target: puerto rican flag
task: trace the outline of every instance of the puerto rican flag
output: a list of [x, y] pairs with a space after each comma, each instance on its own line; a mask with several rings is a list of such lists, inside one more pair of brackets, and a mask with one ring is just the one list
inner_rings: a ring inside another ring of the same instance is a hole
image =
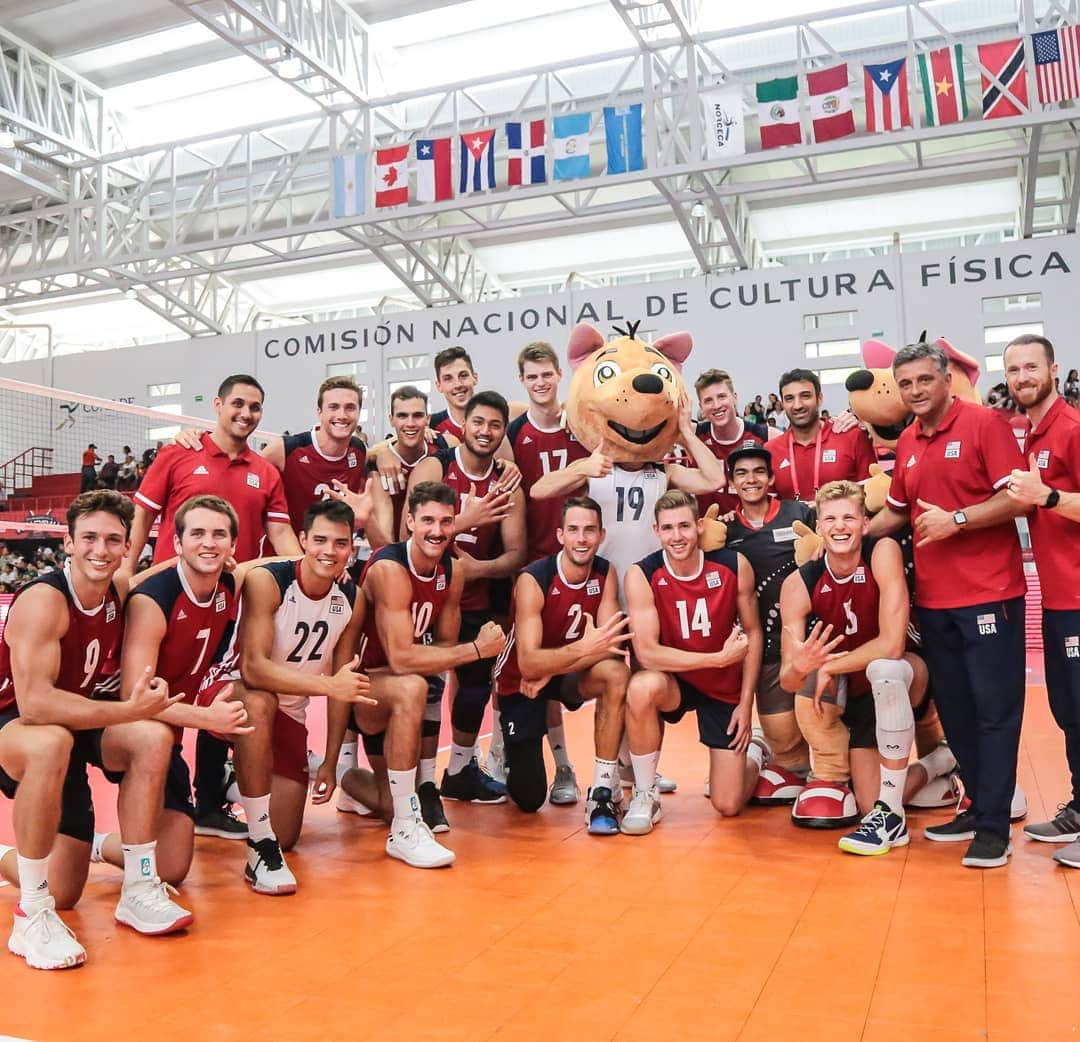
[[418, 139], [415, 144], [416, 169], [417, 173], [416, 199], [423, 202], [442, 201], [453, 197], [451, 137], [435, 139]]
[[508, 122], [505, 126], [508, 150], [507, 184], [513, 186], [546, 183], [546, 159], [545, 155], [546, 123], [543, 119], [531, 121], [527, 126], [527, 132], [523, 135], [523, 125], [519, 122]]
[[409, 145], [376, 150], [375, 206], [379, 208], [397, 206], [408, 202], [408, 161]]
[[490, 189], [496, 187], [494, 148], [494, 129], [480, 129], [460, 136], [460, 173], [459, 194], [467, 194]]
[[864, 66], [864, 88], [866, 112], [866, 129], [870, 132], [890, 131], [911, 125], [909, 105], [906, 59], [899, 59], [886, 63]]

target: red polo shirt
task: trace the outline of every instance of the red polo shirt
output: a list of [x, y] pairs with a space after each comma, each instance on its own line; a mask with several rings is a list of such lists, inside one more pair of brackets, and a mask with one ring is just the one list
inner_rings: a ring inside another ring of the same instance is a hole
[[[1080, 610], [1080, 525], [1053, 510], [1037, 508], [1028, 515], [1032, 545], [1040, 580], [1044, 607], [1054, 610]], [[1080, 414], [1059, 397], [1047, 412], [1039, 425], [1028, 434], [1026, 444], [1027, 457], [1034, 455], [1044, 484], [1061, 492], [1080, 492]]]
[[194, 452], [176, 445], [165, 446], [157, 455], [134, 497], [137, 504], [148, 511], [161, 515], [159, 535], [154, 554], [155, 564], [174, 556], [172, 536], [174, 515], [185, 500], [193, 496], [208, 494], [222, 497], [235, 508], [239, 522], [239, 532], [235, 555], [238, 562], [259, 558], [266, 531], [266, 523], [277, 521], [288, 524], [290, 519], [281, 476], [276, 467], [248, 447], [233, 460], [215, 444], [208, 432], [201, 436], [203, 451]]
[[770, 440], [765, 444], [772, 458], [775, 492], [781, 499], [796, 499], [812, 503], [817, 490], [830, 481], [843, 480], [861, 482], [869, 477], [869, 467], [876, 459], [871, 443], [860, 427], [838, 434], [828, 420], [820, 425], [819, 436], [805, 446], [795, 441], [793, 430], [789, 430], [781, 437]]
[[[1009, 423], [993, 410], [954, 398], [940, 426], [928, 436], [916, 420], [899, 435], [888, 501], [896, 509], [909, 512], [913, 523], [923, 511], [917, 501], [921, 499], [951, 513], [985, 501], [1007, 483], [1013, 470], [1024, 461]], [[950, 538], [914, 548], [916, 605], [934, 609], [966, 607], [1023, 596], [1026, 590], [1019, 539], [1013, 520], [992, 527], [959, 532]]]

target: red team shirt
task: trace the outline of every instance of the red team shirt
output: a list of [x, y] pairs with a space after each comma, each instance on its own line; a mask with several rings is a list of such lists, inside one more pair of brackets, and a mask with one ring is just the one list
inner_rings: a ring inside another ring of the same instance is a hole
[[[1076, 568], [1080, 553], [1080, 538], [1076, 524], [1055, 511], [1037, 508], [1027, 515], [1041, 588], [1044, 607], [1053, 610], [1080, 610], [1080, 584], [1076, 580]], [[1063, 492], [1080, 492], [1080, 414], [1059, 397], [1047, 412], [1038, 427], [1026, 436], [1026, 456], [1034, 455], [1044, 484]]]
[[463, 440], [463, 427], [456, 422], [450, 414], [448, 409], [444, 409], [432, 415], [430, 420], [431, 428], [432, 429], [442, 434], [451, 434], [458, 438], [459, 441]]
[[586, 457], [590, 454], [564, 425], [551, 429], [536, 427], [526, 412], [510, 423], [507, 434], [516, 463], [522, 474], [522, 487], [526, 494], [527, 561], [531, 562], [558, 553], [560, 548], [556, 533], [561, 524], [562, 505], [565, 497], [533, 501], [529, 496], [529, 491], [536, 481], [551, 471], [566, 469], [569, 464]]
[[[749, 441], [763, 446], [768, 440], [768, 426], [740, 421], [740, 433], [735, 439], [728, 441], [721, 441], [714, 434], [711, 422], [706, 421], [697, 425], [696, 434], [726, 470], [728, 456], [732, 450]], [[700, 514], [703, 515], [711, 505], [717, 504], [722, 515], [739, 507], [739, 499], [733, 492], [715, 491], [710, 493], [696, 496]], [[688, 454], [677, 461], [688, 467], [696, 469], [696, 461]]]
[[[449, 448], [444, 438], [440, 433], [430, 447], [425, 440], [424, 447], [424, 454], [413, 463], [409, 463], [402, 458], [392, 443], [388, 444], [388, 449], [396, 456], [401, 466], [401, 471], [407, 481], [413, 470], [425, 459]], [[406, 489], [397, 489], [390, 494], [393, 510], [393, 528], [391, 536], [396, 536], [401, 530], [401, 524], [408, 497]]]
[[[70, 583], [67, 569], [43, 575], [20, 588], [15, 595], [15, 601], [34, 585], [44, 584], [60, 591], [67, 602], [68, 628], [60, 642], [61, 659], [54, 687], [91, 698], [99, 679], [117, 673], [123, 626], [123, 612], [118, 592], [111, 584], [102, 605], [88, 611], [79, 604]], [[9, 708], [17, 699], [11, 667], [11, 655], [6, 636], [0, 640], [0, 711]]]
[[209, 494], [225, 498], [236, 510], [239, 520], [239, 532], [235, 554], [236, 561], [242, 562], [259, 557], [267, 522], [291, 523], [281, 475], [275, 466], [248, 448], [233, 460], [215, 444], [207, 432], [201, 435], [202, 451], [193, 452], [176, 445], [165, 446], [157, 455], [134, 497], [137, 505], [160, 516], [159, 534], [153, 560], [157, 564], [174, 556], [172, 537], [174, 515], [182, 504], [191, 496]]
[[[595, 625], [609, 566], [605, 559], [597, 557], [587, 578], [581, 584], [572, 584], [566, 580], [560, 567], [561, 553], [530, 563], [523, 571], [535, 579], [545, 597], [541, 614], [542, 626], [541, 648], [560, 648], [581, 638], [585, 631], [586, 616]], [[518, 665], [514, 629], [512, 627], [504, 650], [497, 660], [494, 671], [497, 695], [504, 696], [520, 692], [522, 680]], [[512, 602], [511, 617], [515, 616]]]
[[[862, 548], [862, 559], [855, 571], [849, 576], [837, 578], [828, 565], [827, 558], [806, 563], [798, 570], [811, 600], [811, 619], [807, 623], [807, 633], [812, 626], [812, 619], [819, 619], [825, 626], [832, 625], [831, 639], [842, 636], [842, 640], [834, 649], [835, 653], [850, 652], [879, 635], [879, 589], [871, 569], [872, 545], [864, 541]], [[848, 694], [854, 696], [864, 695], [872, 689], [864, 671], [847, 674]]]
[[290, 521], [297, 535], [302, 530], [305, 513], [311, 504], [326, 498], [334, 480], [342, 481], [352, 492], [362, 492], [366, 481], [366, 450], [362, 441], [353, 435], [348, 451], [340, 457], [327, 457], [320, 451], [313, 430], [283, 438], [284, 448], [284, 467], [281, 473]]
[[805, 502], [813, 502], [817, 490], [830, 481], [840, 480], [863, 481], [869, 476], [869, 467], [876, 459], [871, 443], [863, 431], [857, 427], [841, 434], [835, 431], [830, 421], [822, 421], [818, 437], [806, 446], [795, 441], [793, 431], [789, 429], [782, 437], [769, 440], [766, 447], [772, 458], [775, 494], [782, 499], [798, 499]]
[[[715, 653], [722, 649], [737, 620], [738, 570], [738, 552], [722, 549], [701, 553], [701, 566], [693, 577], [687, 578], [678, 577], [668, 568], [663, 550], [656, 551], [637, 563], [651, 587], [660, 629], [659, 638], [661, 644], [690, 652]], [[742, 663], [733, 665], [681, 671], [678, 675], [707, 697], [731, 704], [739, 703], [742, 680]]]
[[[888, 501], [895, 509], [909, 511], [913, 524], [922, 512], [918, 499], [935, 505], [951, 513], [984, 501], [1009, 482], [1012, 469], [1025, 466], [1010, 424], [993, 410], [954, 398], [939, 428], [928, 436], [917, 420], [899, 435]], [[914, 555], [916, 583], [915, 604], [932, 610], [965, 607], [1024, 596], [1026, 590], [1019, 539], [1013, 520], [992, 527], [959, 532], [950, 538], [915, 547]], [[963, 562], [962, 581], [958, 581], [961, 558]]]
[[[374, 553], [366, 563], [358, 585], [362, 585], [371, 567], [379, 561], [392, 561], [407, 573], [411, 584], [411, 612], [413, 623], [413, 643], [418, 644], [433, 644], [432, 626], [444, 608], [448, 599], [452, 573], [452, 555], [446, 552], [440, 560], [432, 577], [421, 576], [413, 569], [410, 554], [411, 540], [386, 545]], [[363, 627], [360, 646], [361, 670], [385, 669], [388, 664], [387, 656], [379, 638], [373, 607], [369, 605]]]

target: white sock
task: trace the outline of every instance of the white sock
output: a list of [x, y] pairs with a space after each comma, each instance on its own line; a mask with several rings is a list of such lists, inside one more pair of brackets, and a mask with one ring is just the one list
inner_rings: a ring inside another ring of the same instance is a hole
[[248, 828], [248, 837], [251, 842], [256, 842], [269, 838], [277, 838], [271, 826], [270, 809], [270, 793], [261, 796], [251, 797], [241, 794], [241, 804], [243, 808]]
[[947, 745], [938, 745], [929, 753], [918, 761], [926, 771], [928, 776], [928, 781], [933, 780], [950, 772], [956, 768], [956, 758]]
[[403, 771], [387, 770], [390, 791], [393, 803], [393, 816], [395, 820], [414, 818], [418, 812], [418, 802], [415, 795], [416, 777], [416, 768]]
[[357, 741], [342, 743], [336, 765], [336, 780], [339, 785], [342, 775], [348, 770], [357, 766], [358, 745]]
[[618, 783], [616, 777], [617, 761], [596, 758], [595, 762], [592, 788], [594, 792], [598, 788], [607, 788], [612, 791]]
[[641, 755], [630, 753], [630, 759], [634, 775], [634, 786], [636, 790], [648, 791], [652, 789], [655, 783], [657, 767], [660, 754], [659, 750], [654, 752]]
[[759, 772], [763, 769], [764, 763], [764, 750], [758, 742], [751, 741], [748, 746], [746, 752], [747, 760], [752, 763], [756, 764]]
[[501, 715], [498, 706], [497, 700], [494, 699], [492, 713], [492, 735], [489, 747], [489, 752], [492, 756], [500, 759], [504, 757], [504, 742], [503, 733], [501, 727]]
[[436, 757], [421, 758], [419, 762], [418, 780], [419, 784], [430, 783], [434, 784], [436, 777]]
[[894, 813], [903, 815], [903, 795], [907, 772], [907, 767], [896, 770], [888, 768], [883, 765], [880, 768], [880, 784], [878, 800], [887, 804]]
[[104, 861], [103, 850], [103, 846], [108, 837], [109, 833], [99, 833], [95, 832], [93, 836], [90, 859], [92, 862], [99, 863]]
[[156, 862], [156, 840], [141, 844], [122, 844], [124, 866], [123, 887], [140, 882], [154, 881], [157, 877]]
[[547, 736], [556, 767], [567, 767], [571, 766], [568, 750], [564, 725], [560, 724], [556, 727], [549, 727]]
[[447, 774], [454, 775], [460, 773], [473, 757], [474, 753], [474, 746], [464, 746], [453, 743], [451, 745], [451, 755], [447, 770]]
[[30, 859], [18, 854], [17, 861], [19, 875], [20, 897], [19, 904], [23, 911], [28, 913], [49, 899], [48, 868], [49, 858]]

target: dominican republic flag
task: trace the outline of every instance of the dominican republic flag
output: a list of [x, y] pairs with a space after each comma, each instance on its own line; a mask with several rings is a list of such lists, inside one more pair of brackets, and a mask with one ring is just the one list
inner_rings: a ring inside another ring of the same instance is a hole
[[933, 126], [963, 121], [968, 113], [964, 84], [964, 62], [962, 45], [956, 44], [916, 56], [922, 88], [926, 124]]
[[1048, 103], [1080, 97], [1080, 27], [1072, 25], [1057, 29], [1034, 33], [1032, 39], [1037, 87], [1040, 102]]
[[554, 155], [553, 173], [555, 180], [575, 179], [590, 176], [590, 166], [589, 135], [591, 126], [591, 113], [582, 113], [569, 115], [555, 116], [553, 120]]
[[409, 145], [376, 150], [375, 204], [377, 208], [397, 206], [408, 202], [408, 161]]
[[494, 129], [481, 129], [462, 135], [460, 139], [460, 173], [459, 194], [465, 194], [492, 189], [496, 186], [494, 148]]
[[[1025, 69], [1025, 54], [1023, 37], [991, 44], [978, 45], [978, 59], [986, 71], [981, 74], [983, 97], [983, 119], [991, 119], [1019, 115], [1028, 110], [1028, 90]], [[1013, 96], [1006, 95], [985, 73], [992, 73], [1002, 85]]]
[[506, 122], [505, 128], [508, 150], [507, 175], [507, 184], [513, 186], [546, 183], [546, 159], [545, 152], [546, 122], [542, 119], [529, 122], [523, 139], [523, 125], [519, 122]]
[[417, 177], [416, 200], [424, 202], [449, 200], [453, 195], [451, 137], [435, 139], [418, 139], [415, 143], [415, 152]]
[[365, 212], [365, 180], [364, 175], [368, 155], [361, 153], [354, 153], [349, 155], [335, 156], [332, 161], [332, 217], [339, 218], [361, 215]]
[[854, 134], [855, 128], [848, 83], [847, 63], [842, 63], [829, 68], [806, 73], [814, 138], [815, 142], [821, 143]]
[[607, 174], [619, 174], [644, 169], [642, 134], [642, 106], [640, 102], [629, 106], [605, 107], [603, 111], [607, 154]]
[[870, 132], [879, 132], [895, 130], [911, 124], [909, 105], [906, 59], [899, 59], [891, 62], [864, 66], [864, 88], [866, 112], [866, 129]]

